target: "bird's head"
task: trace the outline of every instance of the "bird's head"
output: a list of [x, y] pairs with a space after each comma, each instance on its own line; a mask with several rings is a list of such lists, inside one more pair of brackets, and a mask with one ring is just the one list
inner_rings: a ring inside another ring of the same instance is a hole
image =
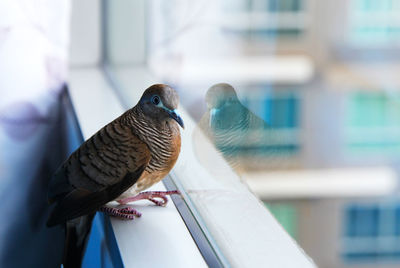
[[206, 102], [210, 117], [209, 120], [209, 126], [213, 128], [214, 130], [219, 129], [229, 129], [232, 125], [236, 123], [243, 114], [242, 111], [242, 107], [236, 93], [234, 88], [230, 84], [224, 83], [214, 84], [207, 92], [206, 95]]
[[208, 110], [215, 109], [221, 109], [223, 106], [232, 104], [238, 102], [238, 98], [234, 89], [230, 84], [224, 83], [214, 84], [207, 92], [206, 95], [206, 101], [208, 109]]
[[146, 116], [161, 124], [171, 119], [175, 120], [183, 129], [184, 127], [184, 123], [177, 110], [179, 102], [179, 97], [176, 91], [172, 88], [167, 85], [163, 84], [155, 84], [146, 89], [141, 98], [139, 102], [141, 109]]

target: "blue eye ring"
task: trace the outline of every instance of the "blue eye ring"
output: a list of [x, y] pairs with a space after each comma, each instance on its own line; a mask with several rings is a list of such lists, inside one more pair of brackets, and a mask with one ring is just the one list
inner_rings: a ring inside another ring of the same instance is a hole
[[151, 97], [151, 102], [155, 105], [159, 105], [161, 101], [159, 96], [157, 95], [155, 95]]

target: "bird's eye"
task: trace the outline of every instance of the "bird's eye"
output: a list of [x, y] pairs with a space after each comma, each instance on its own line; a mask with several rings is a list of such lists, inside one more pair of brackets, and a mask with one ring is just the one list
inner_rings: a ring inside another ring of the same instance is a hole
[[156, 95], [154, 96], [152, 96], [151, 101], [153, 104], [158, 105], [160, 102], [160, 97]]

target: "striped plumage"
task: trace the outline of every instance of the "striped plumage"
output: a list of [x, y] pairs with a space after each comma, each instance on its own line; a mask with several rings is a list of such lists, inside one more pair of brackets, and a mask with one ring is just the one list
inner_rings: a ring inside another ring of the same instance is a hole
[[166, 176], [177, 160], [180, 150], [181, 144], [179, 127], [175, 122], [168, 121], [163, 125], [157, 125], [146, 120], [140, 107], [134, 107], [132, 110], [128, 111], [128, 115], [124, 117], [125, 124], [134, 126], [133, 131], [141, 140], [145, 142], [152, 156], [144, 172], [135, 185], [124, 194], [124, 196], [128, 196], [139, 193], [153, 184], [159, 181]]
[[[245, 107], [239, 103], [215, 113], [212, 117], [208, 115], [203, 117], [206, 122], [201, 123], [209, 127], [202, 129], [206, 129], [207, 136], [213, 141], [219, 151], [221, 151], [231, 162], [240, 153], [240, 149], [249, 146], [255, 145], [262, 138], [264, 134], [263, 130], [269, 127], [260, 119]], [[221, 126], [221, 121], [229, 122], [225, 126]]]
[[269, 140], [271, 135], [270, 128], [264, 121], [244, 106], [240, 102], [233, 87], [228, 84], [221, 83], [213, 86], [207, 91], [206, 100], [208, 109], [199, 122], [198, 126], [203, 132], [223, 155], [230, 165], [235, 169], [242, 170], [242, 156], [243, 152], [246, 148], [253, 149]]
[[[177, 93], [169, 86], [158, 84], [152, 86], [145, 91], [138, 104], [101, 129], [79, 147], [63, 164], [54, 175], [50, 183], [48, 193], [49, 203], [56, 203], [46, 225], [51, 226], [67, 222], [74, 228], [81, 225], [81, 216], [87, 215], [91, 219], [96, 211], [110, 201], [119, 200], [137, 194], [164, 178], [173, 167], [179, 155], [181, 143], [179, 125], [183, 126], [183, 122], [176, 111], [179, 101]], [[80, 241], [76, 247], [82, 249], [85, 239], [78, 239], [72, 241]], [[69, 266], [77, 266], [80, 262], [82, 256], [78, 256], [78, 261]], [[88, 232], [88, 227], [82, 233], [86, 236]], [[69, 233], [75, 234], [79, 232], [75, 230]]]

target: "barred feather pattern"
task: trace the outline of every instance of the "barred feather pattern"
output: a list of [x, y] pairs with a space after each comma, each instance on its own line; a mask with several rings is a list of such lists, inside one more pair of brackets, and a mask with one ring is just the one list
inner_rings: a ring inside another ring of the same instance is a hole
[[128, 195], [136, 194], [162, 179], [170, 170], [177, 160], [180, 150], [180, 135], [179, 128], [176, 123], [170, 122], [163, 125], [155, 124], [144, 115], [139, 106], [135, 106], [101, 129], [76, 150], [56, 173], [50, 189], [50, 199], [54, 199], [61, 194], [73, 190], [65, 183], [66, 179], [75, 188], [86, 189], [92, 192], [100, 191], [121, 181], [126, 174], [133, 172], [140, 166], [145, 165], [145, 170], [130, 189]]
[[180, 140], [180, 134], [179, 129], [175, 123], [170, 124], [166, 126], [158, 126], [147, 119], [138, 106], [131, 110], [132, 115], [125, 116], [125, 120], [129, 120], [133, 130], [148, 146], [151, 152], [152, 157], [146, 169], [147, 172], [163, 171], [170, 166], [171, 160], [176, 159], [180, 150], [180, 145], [177, 149], [173, 145], [175, 140]]
[[[237, 103], [231, 111], [226, 111], [223, 115], [212, 119], [216, 121], [210, 122], [209, 112], [204, 116], [199, 124], [200, 127], [214, 144], [217, 149], [221, 152], [232, 168], [241, 168], [241, 150], [246, 147], [256, 146], [262, 144], [264, 140], [269, 140], [272, 133], [268, 132], [269, 127], [265, 122], [239, 103]], [[219, 124], [219, 120], [221, 120], [221, 127]]]
[[164, 125], [158, 125], [146, 118], [139, 106], [136, 106], [128, 111], [122, 120], [123, 124], [131, 126], [132, 131], [143, 141], [146, 143], [151, 153], [151, 158], [142, 176], [135, 187], [135, 192], [139, 192], [147, 188], [162, 179], [171, 169], [174, 165], [179, 155], [181, 143], [179, 127], [173, 120], [169, 121]]
[[245, 116], [240, 117], [240, 121], [234, 123], [229, 125], [229, 128], [221, 129], [211, 129], [212, 133], [211, 133], [213, 141], [215, 145], [218, 149], [226, 158], [228, 162], [231, 166], [235, 168], [239, 165], [239, 160], [236, 156], [238, 155], [239, 145], [242, 144], [245, 139], [248, 138], [249, 126], [251, 118], [250, 119], [249, 113]]
[[128, 127], [121, 124], [117, 118], [116, 120], [106, 126], [100, 130], [83, 144], [79, 149], [75, 151], [63, 166], [66, 171], [67, 176], [74, 187], [88, 189], [92, 191], [97, 191], [119, 182], [128, 172], [132, 172], [138, 167], [138, 163], [145, 163], [148, 156], [147, 148], [138, 138], [134, 136]]

